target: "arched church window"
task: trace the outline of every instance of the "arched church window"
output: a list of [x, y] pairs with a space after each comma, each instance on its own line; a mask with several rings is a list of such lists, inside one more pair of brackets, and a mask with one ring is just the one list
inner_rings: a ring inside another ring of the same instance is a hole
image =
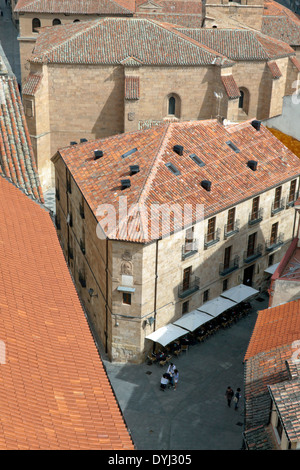
[[171, 115], [175, 115], [176, 107], [176, 100], [174, 96], [170, 96], [172, 97], [169, 97], [168, 104], [168, 114]]
[[242, 109], [243, 109], [244, 101], [244, 93], [241, 89], [240, 91], [239, 104], [239, 108]]
[[36, 29], [41, 27], [41, 20], [40, 22], [39, 18], [33, 18], [32, 23], [32, 32], [38, 32], [38, 29]]
[[61, 23], [60, 19], [57, 19], [57, 18], [53, 20], [52, 24], [53, 26], [58, 25], [62, 24]]

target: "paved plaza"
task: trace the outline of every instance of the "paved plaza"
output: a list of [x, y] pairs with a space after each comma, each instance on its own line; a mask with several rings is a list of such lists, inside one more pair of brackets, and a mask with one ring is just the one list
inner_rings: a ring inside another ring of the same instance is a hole
[[228, 408], [225, 398], [225, 391], [228, 385], [235, 389], [239, 387], [243, 390], [244, 371], [243, 360], [253, 329], [258, 311], [267, 307], [268, 301], [266, 294], [257, 297], [265, 301], [255, 300], [251, 302], [253, 308], [249, 315], [241, 319], [230, 327], [219, 331], [204, 342], [190, 346], [188, 352], [173, 360], [180, 373], [177, 391], [170, 389], [164, 392], [160, 391], [160, 378], [166, 369], [158, 364], [149, 365], [145, 363], [140, 365], [128, 364], [112, 364], [103, 357], [104, 364], [137, 450], [241, 450], [243, 443], [242, 435], [244, 422], [244, 414], [243, 397], [236, 412], [233, 407]]

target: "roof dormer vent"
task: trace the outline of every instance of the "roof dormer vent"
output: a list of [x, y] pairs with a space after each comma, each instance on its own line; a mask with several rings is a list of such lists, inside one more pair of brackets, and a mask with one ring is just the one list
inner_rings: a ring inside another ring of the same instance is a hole
[[201, 181], [201, 186], [207, 191], [211, 191], [211, 183], [212, 185], [211, 181], [206, 180], [202, 180], [204, 181]]
[[123, 190], [129, 188], [131, 186], [131, 182], [130, 179], [123, 179], [125, 180], [121, 180], [121, 189]]
[[140, 165], [130, 165], [130, 175], [133, 175], [139, 172], [140, 171], [139, 166]]
[[257, 170], [257, 166], [258, 162], [253, 160], [249, 160], [247, 164], [247, 165], [252, 171], [256, 171]]
[[261, 122], [262, 121], [257, 120], [253, 120], [251, 123], [252, 126], [258, 131], [260, 130]]
[[179, 145], [175, 145], [173, 148], [173, 151], [179, 155], [182, 156], [183, 154], [183, 146]]
[[103, 156], [103, 151], [101, 150], [95, 150], [94, 153], [94, 160], [97, 160]]

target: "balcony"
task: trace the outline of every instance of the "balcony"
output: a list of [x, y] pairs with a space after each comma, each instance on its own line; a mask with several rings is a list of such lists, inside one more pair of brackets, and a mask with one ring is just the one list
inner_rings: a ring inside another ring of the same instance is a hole
[[215, 232], [209, 233], [208, 232], [205, 236], [204, 247], [206, 249], [211, 246], [219, 242], [220, 240], [220, 233], [221, 231], [219, 227]]
[[225, 239], [230, 237], [239, 232], [240, 228], [240, 221], [238, 220], [237, 219], [234, 223], [229, 225], [227, 224], [224, 225], [224, 237]]
[[194, 255], [194, 254], [198, 252], [198, 244], [197, 240], [192, 240], [194, 241], [187, 242], [183, 245], [182, 246], [182, 260]]
[[261, 208], [256, 211], [250, 213], [249, 216], [248, 224], [251, 225], [257, 224], [258, 223], [262, 221], [263, 217], [263, 208]]
[[200, 286], [200, 278], [196, 277], [192, 280], [188, 282], [182, 282], [178, 288], [178, 297], [180, 298], [184, 298], [190, 295], [199, 290]]
[[262, 256], [262, 252], [263, 248], [261, 244], [258, 244], [256, 248], [244, 252], [244, 263], [248, 264], [254, 261], [261, 256]]
[[283, 198], [278, 201], [273, 201], [272, 206], [271, 212], [271, 216], [273, 216], [278, 213], [285, 209], [285, 199]]
[[279, 236], [266, 242], [265, 247], [267, 252], [271, 252], [275, 250], [284, 243], [284, 234], [280, 232]]
[[287, 197], [286, 207], [287, 209], [291, 207], [294, 207], [295, 203], [299, 196], [299, 195], [298, 191], [297, 193], [293, 195], [293, 193], [288, 199]]
[[231, 273], [237, 269], [239, 268], [239, 256], [235, 256], [234, 259], [227, 263], [226, 264], [222, 263], [219, 266], [219, 273], [221, 276], [225, 276]]

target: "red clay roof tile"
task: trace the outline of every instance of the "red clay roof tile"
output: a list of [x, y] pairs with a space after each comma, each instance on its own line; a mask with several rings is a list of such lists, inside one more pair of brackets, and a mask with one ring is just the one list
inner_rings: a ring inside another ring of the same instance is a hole
[[108, 380], [71, 278], [52, 222], [48, 213], [9, 182], [0, 177], [0, 339], [5, 345], [5, 363], [0, 363], [0, 448], [12, 450], [19, 449], [48, 449], [85, 450], [92, 449], [129, 450], [134, 448]]

